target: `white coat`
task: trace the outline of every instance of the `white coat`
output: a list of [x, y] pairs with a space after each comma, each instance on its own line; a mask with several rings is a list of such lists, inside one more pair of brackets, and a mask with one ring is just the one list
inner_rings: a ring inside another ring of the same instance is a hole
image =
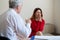
[[[24, 37], [28, 37], [29, 36], [31, 32], [30, 23], [28, 23], [26, 24], [19, 14], [16, 13], [14, 9], [9, 9], [8, 11], [1, 15], [0, 16], [0, 36], [8, 37], [10, 40], [20, 40], [18, 39]], [[18, 34], [19, 38], [17, 37]]]

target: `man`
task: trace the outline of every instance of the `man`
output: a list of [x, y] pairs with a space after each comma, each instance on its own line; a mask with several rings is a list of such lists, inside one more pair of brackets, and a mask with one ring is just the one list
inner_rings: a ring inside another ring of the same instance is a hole
[[29, 37], [29, 36], [31, 32], [30, 23], [31, 23], [30, 20], [27, 20], [26, 23], [25, 23], [19, 14], [21, 10], [23, 0], [9, 0], [9, 10], [0, 16], [0, 36], [8, 37], [10, 40], [20, 40], [18, 39], [22, 40], [25, 36], [25, 38]]

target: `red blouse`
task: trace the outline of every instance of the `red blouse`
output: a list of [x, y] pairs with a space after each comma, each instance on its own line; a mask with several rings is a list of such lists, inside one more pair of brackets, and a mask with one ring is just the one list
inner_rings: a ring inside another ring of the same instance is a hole
[[29, 37], [37, 35], [36, 34], [36, 32], [41, 31], [42, 33], [44, 26], [45, 22], [42, 18], [42, 22], [31, 19], [32, 23], [31, 22], [31, 27], [32, 31]]

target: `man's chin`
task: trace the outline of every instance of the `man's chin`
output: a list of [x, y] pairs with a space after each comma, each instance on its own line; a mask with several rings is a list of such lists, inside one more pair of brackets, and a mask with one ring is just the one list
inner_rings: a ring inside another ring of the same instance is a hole
[[17, 13], [20, 14], [20, 12]]

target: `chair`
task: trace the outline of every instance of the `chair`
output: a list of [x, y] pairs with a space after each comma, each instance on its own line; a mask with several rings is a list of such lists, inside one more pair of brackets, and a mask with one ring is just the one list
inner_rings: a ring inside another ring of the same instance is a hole
[[10, 40], [10, 39], [6, 37], [0, 36], [0, 40]]

